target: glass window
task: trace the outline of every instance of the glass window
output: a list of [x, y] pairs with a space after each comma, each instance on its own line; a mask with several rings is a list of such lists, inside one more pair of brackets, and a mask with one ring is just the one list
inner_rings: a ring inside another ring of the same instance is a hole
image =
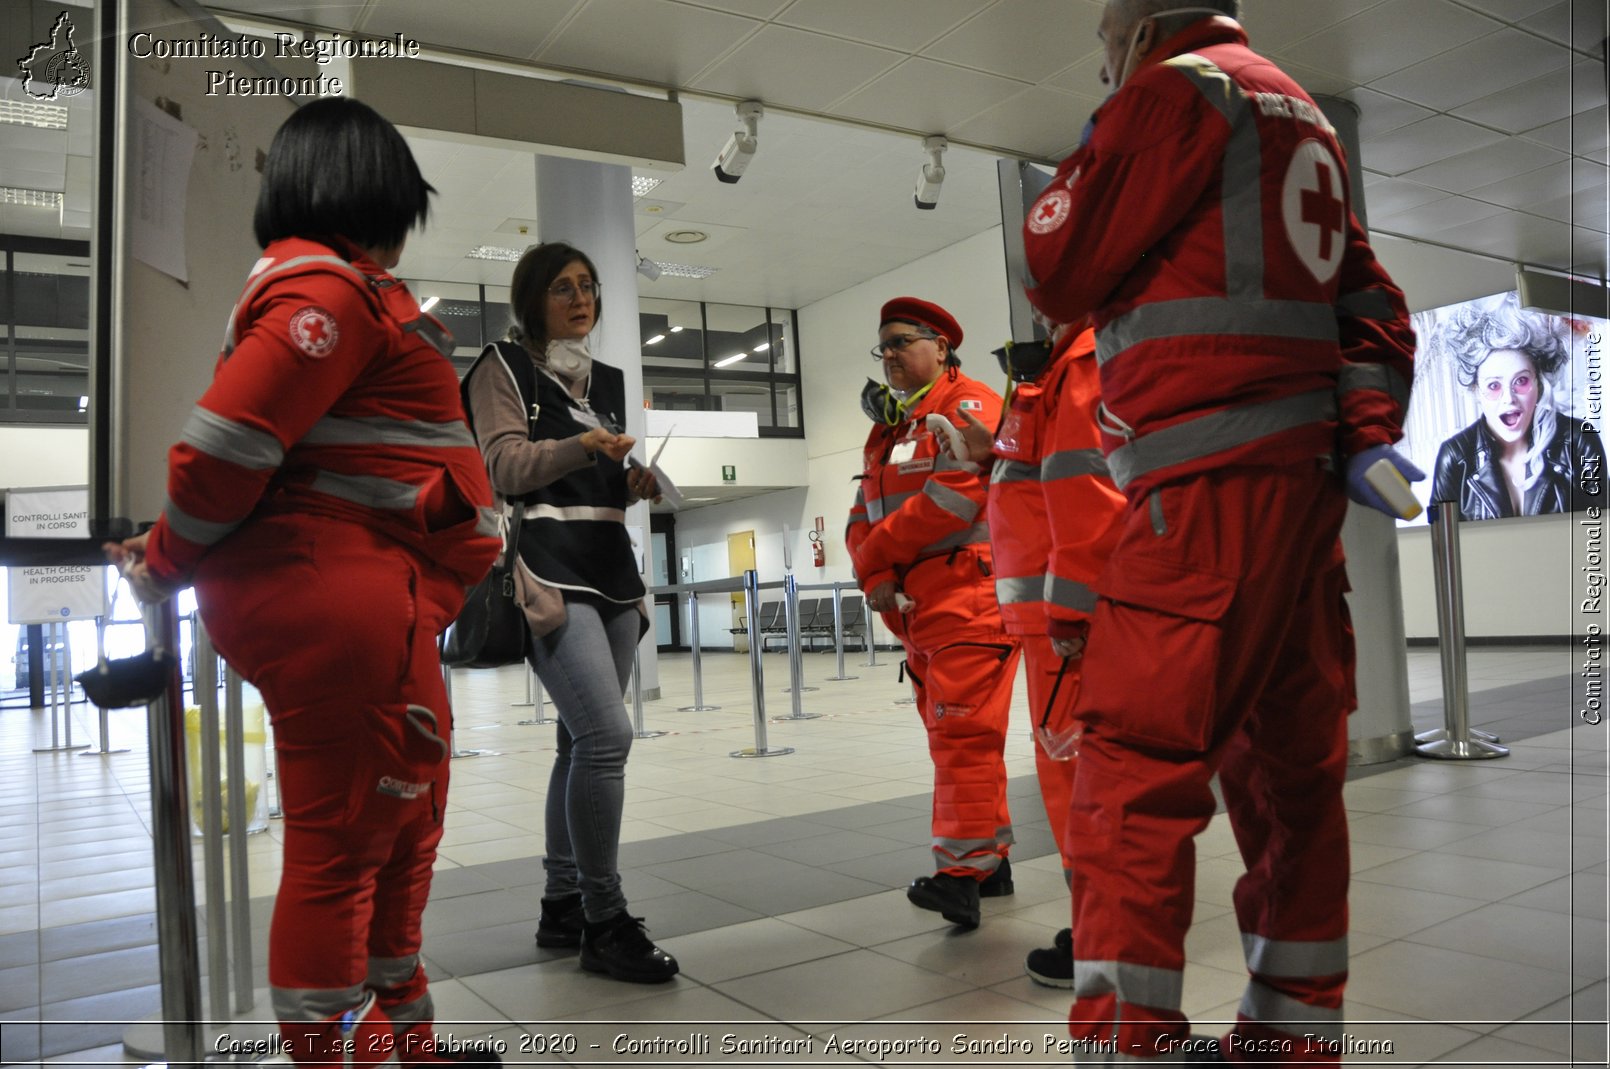
[[478, 284], [428, 281], [406, 279], [406, 284], [424, 309], [441, 321], [453, 335], [455, 344], [454, 357], [475, 357], [485, 344], [481, 288]]
[[793, 375], [798, 373], [797, 359], [794, 350], [794, 339], [793, 312], [785, 309], [769, 309], [770, 327], [769, 352], [772, 373]]
[[685, 411], [705, 411], [711, 409], [703, 376], [692, 376], [669, 374], [645, 367], [644, 376], [644, 389], [651, 408], [664, 410]]
[[778, 383], [775, 393], [775, 427], [802, 431], [803, 424], [800, 406], [800, 386], [795, 383]]
[[89, 266], [87, 245], [81, 254], [59, 254], [28, 252], [10, 252], [6, 294], [14, 325], [7, 338], [5, 369], [9, 381], [4, 406], [20, 416], [27, 412], [51, 422], [80, 422], [88, 404]]
[[726, 412], [755, 412], [758, 418], [758, 425], [763, 428], [774, 426], [772, 411], [772, 396], [773, 384], [768, 381], [723, 381], [712, 382], [712, 410]]
[[644, 369], [663, 368], [692, 373], [700, 373], [704, 365], [704, 332], [700, 305], [694, 302], [639, 298], [640, 342]]
[[708, 337], [707, 349], [710, 368], [742, 372], [768, 371], [770, 367], [768, 327], [766, 309], [753, 307], [709, 304], [705, 306], [705, 320]]

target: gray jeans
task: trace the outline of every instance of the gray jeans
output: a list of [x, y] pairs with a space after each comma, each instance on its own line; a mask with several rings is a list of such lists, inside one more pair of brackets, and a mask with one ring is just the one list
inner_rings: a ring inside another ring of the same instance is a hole
[[545, 814], [545, 897], [559, 897], [581, 891], [586, 919], [597, 923], [627, 908], [617, 867], [624, 794], [624, 771], [634, 734], [623, 700], [643, 619], [635, 607], [566, 593], [567, 621], [552, 633], [533, 640], [533, 665], [558, 714], [558, 749], [549, 784]]

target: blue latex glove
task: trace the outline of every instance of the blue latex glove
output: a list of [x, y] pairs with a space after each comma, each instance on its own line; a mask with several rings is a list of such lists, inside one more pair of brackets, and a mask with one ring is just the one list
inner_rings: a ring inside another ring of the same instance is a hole
[[1410, 461], [1395, 450], [1392, 446], [1383, 444], [1372, 447], [1349, 458], [1346, 469], [1346, 490], [1349, 497], [1354, 501], [1375, 509], [1395, 519], [1402, 518], [1398, 510], [1386, 502], [1376, 490], [1365, 478], [1365, 472], [1378, 461], [1384, 458], [1388, 460], [1403, 478], [1410, 483], [1423, 480], [1426, 476]]

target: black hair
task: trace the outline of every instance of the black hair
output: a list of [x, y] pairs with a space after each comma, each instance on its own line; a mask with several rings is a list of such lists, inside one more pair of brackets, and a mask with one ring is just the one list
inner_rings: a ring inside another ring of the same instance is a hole
[[278, 130], [269, 148], [253, 222], [255, 237], [262, 247], [289, 236], [313, 239], [342, 237], [365, 249], [389, 248], [402, 242], [410, 229], [425, 222], [434, 188], [425, 181], [405, 140], [393, 125], [369, 106], [351, 98], [325, 97], [301, 106]]
[[[515, 269], [511, 281], [510, 308], [514, 323], [509, 332], [511, 340], [519, 341], [539, 352], [546, 347], [546, 304], [548, 291], [553, 282], [570, 264], [579, 262], [586, 267], [596, 286], [599, 276], [597, 268], [585, 253], [568, 243], [556, 241], [532, 246], [525, 251]], [[602, 295], [594, 295], [594, 323], [600, 322], [602, 314]]]

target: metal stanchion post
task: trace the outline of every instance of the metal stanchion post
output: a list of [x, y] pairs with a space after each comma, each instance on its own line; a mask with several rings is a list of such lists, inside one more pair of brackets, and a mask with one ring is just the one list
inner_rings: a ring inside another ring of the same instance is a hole
[[1461, 760], [1488, 759], [1508, 756], [1509, 749], [1473, 736], [1469, 726], [1468, 683], [1466, 670], [1458, 505], [1450, 502], [1433, 502], [1430, 513], [1446, 729], [1442, 738], [1417, 744], [1416, 751], [1424, 757]]
[[[212, 1019], [221, 1021], [228, 1018], [228, 936], [226, 924], [222, 838], [223, 819], [221, 789], [219, 706], [217, 693], [218, 659], [205, 628], [197, 616], [191, 614], [191, 627], [195, 651], [194, 694], [199, 716], [199, 745], [201, 785], [204, 887], [208, 949], [208, 1007]], [[234, 793], [239, 793], [240, 780], [231, 783]]]
[[768, 749], [767, 744], [763, 669], [758, 639], [760, 635], [758, 611], [759, 603], [758, 574], [752, 569], [744, 572], [744, 585], [746, 624], [751, 639], [749, 646], [756, 743], [753, 748], [734, 751], [728, 755], [735, 758], [749, 758], [781, 755], [793, 752], [793, 748]]
[[[790, 668], [790, 686], [784, 689], [784, 693], [797, 693], [802, 690], [815, 691], [816, 687], [802, 687], [803, 667], [801, 645], [802, 640], [799, 613], [797, 578], [791, 574], [786, 574], [784, 580], [786, 637]], [[794, 718], [802, 718], [798, 712], [798, 702], [794, 701]]]
[[247, 840], [251, 816], [247, 810], [243, 692], [242, 679], [233, 669], [225, 667], [225, 734], [228, 742], [226, 775], [233, 788], [229, 793], [228, 805], [231, 935], [234, 952], [232, 958], [235, 992], [234, 1009], [237, 1014], [249, 1011], [255, 1004], [253, 990], [250, 903]]
[[530, 708], [535, 706], [533, 683], [533, 673], [528, 665], [524, 665], [526, 669], [525, 688], [525, 701], [511, 703], [512, 708]]
[[556, 722], [545, 716], [545, 695], [540, 678], [532, 668], [526, 664], [528, 702], [534, 709], [534, 715], [529, 719], [517, 721], [517, 726], [538, 726]]
[[162, 696], [148, 707], [151, 806], [157, 926], [165, 1059], [170, 1066], [200, 1065], [202, 1058], [202, 1003], [190, 833], [190, 817], [184, 769], [184, 692], [178, 648], [178, 614], [172, 598], [145, 609], [149, 644], [175, 653]]
[[721, 707], [704, 704], [702, 689], [702, 669], [698, 595], [697, 591], [688, 591], [688, 598], [694, 696], [694, 704], [687, 707], [679, 707], [678, 711], [713, 711]]
[[[40, 753], [88, 749], [89, 743], [74, 744], [72, 738], [71, 680], [68, 656], [66, 623], [45, 624], [43, 632], [46, 647], [44, 663], [49, 691], [49, 704], [51, 719], [51, 746], [34, 748], [33, 752]], [[59, 742], [60, 731], [65, 728], [65, 742]]]
[[832, 681], [842, 681], [859, 678], [845, 674], [845, 659], [842, 596], [843, 590], [842, 584], [834, 583], [833, 590], [834, 642], [836, 657], [836, 674], [828, 678]]
[[874, 667], [878, 665], [876, 657], [875, 624], [877, 615], [863, 600], [863, 612], [865, 623], [865, 632], [868, 655], [868, 660], [862, 664], [867, 667]]
[[[100, 748], [86, 750], [79, 756], [103, 756], [115, 753], [124, 753], [129, 752], [127, 748], [111, 749], [109, 743], [109, 711], [104, 708], [97, 708]], [[106, 615], [96, 617], [97, 631], [97, 664], [105, 664], [105, 650]]]
[[634, 711], [634, 737], [639, 739], [654, 738], [666, 735], [667, 731], [645, 731], [642, 690], [640, 676], [640, 658], [638, 650], [634, 649], [634, 654], [631, 683]]
[[[455, 726], [450, 730], [449, 745], [451, 759], [479, 757], [486, 752], [478, 749], [460, 750], [456, 743], [456, 717]], [[452, 707], [452, 667], [443, 664], [442, 671], [449, 707]]]

